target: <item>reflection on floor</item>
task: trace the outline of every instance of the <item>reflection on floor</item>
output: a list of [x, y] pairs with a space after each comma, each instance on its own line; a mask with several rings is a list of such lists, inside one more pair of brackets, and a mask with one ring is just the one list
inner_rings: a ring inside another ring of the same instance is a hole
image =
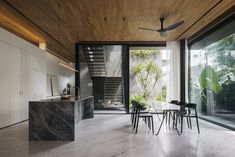
[[[129, 120], [130, 115], [103, 115], [97, 114], [94, 119], [85, 120], [81, 121], [76, 129], [76, 141], [72, 142], [29, 142], [27, 139], [28, 133], [28, 126], [27, 122], [22, 123], [2, 130], [0, 130], [0, 157], [30, 157], [28, 156], [36, 157], [157, 157], [164, 157], [162, 156], [173, 157], [195, 156], [202, 157], [207, 156], [232, 157], [235, 153], [234, 144], [235, 146], [235, 132], [231, 131], [225, 129], [203, 121], [200, 121], [201, 135], [197, 134], [196, 126], [191, 131], [185, 127], [185, 132], [180, 136], [174, 131], [165, 126], [158, 136], [152, 135], [142, 121], [141, 122], [138, 134], [135, 134]], [[155, 116], [155, 126], [157, 130], [159, 122]]]
[[220, 113], [222, 114], [215, 114], [214, 116], [206, 115], [202, 115], [200, 116], [206, 119], [211, 120], [212, 120], [212, 121], [227, 125], [228, 126], [235, 129], [235, 114], [224, 114]]

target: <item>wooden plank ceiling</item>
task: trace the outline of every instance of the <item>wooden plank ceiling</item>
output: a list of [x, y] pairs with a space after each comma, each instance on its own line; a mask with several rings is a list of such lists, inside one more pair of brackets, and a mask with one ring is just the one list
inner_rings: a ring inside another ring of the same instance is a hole
[[[0, 3], [0, 26], [1, 26], [33, 43], [45, 42], [48, 44], [48, 48], [70, 61], [74, 62], [74, 43], [80, 41], [162, 41], [175, 40], [184, 38], [188, 38], [197, 32], [210, 22], [235, 4], [235, 0], [143, 0], [58, 0], [2, 0]], [[176, 29], [169, 32], [166, 37], [162, 37], [156, 32], [151, 32], [137, 29], [139, 27], [160, 28], [159, 17], [165, 17], [165, 21], [164, 25], [167, 26], [182, 20], [186, 22]], [[60, 4], [60, 8], [59, 10], [58, 4]]]

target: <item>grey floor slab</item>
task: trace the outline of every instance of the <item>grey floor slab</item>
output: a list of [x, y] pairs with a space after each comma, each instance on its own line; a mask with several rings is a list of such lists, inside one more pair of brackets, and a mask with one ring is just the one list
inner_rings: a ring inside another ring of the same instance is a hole
[[[28, 142], [28, 123], [26, 122], [1, 130], [0, 131], [0, 157], [197, 157], [235, 157], [235, 132], [217, 126], [200, 120], [201, 134], [197, 134], [196, 128], [194, 125], [193, 130], [188, 129], [185, 125], [184, 132], [180, 137], [177, 132], [167, 126], [163, 126], [163, 129], [158, 136], [153, 135], [148, 129], [142, 121], [141, 122], [138, 134], [134, 134], [134, 131], [130, 123], [129, 115], [105, 115], [99, 114], [94, 116], [96, 118], [81, 121], [76, 128], [76, 140], [73, 142]], [[156, 116], [155, 119], [155, 128], [157, 129], [159, 122]]]

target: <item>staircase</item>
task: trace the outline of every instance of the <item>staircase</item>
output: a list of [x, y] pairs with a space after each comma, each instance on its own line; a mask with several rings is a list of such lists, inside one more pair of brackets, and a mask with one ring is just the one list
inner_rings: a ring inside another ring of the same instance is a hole
[[86, 58], [90, 74], [91, 77], [105, 77], [106, 75], [106, 71], [104, 55], [103, 46], [101, 45], [95, 45], [90, 46], [84, 46], [83, 50]]
[[123, 103], [123, 84], [122, 77], [107, 77], [105, 78], [104, 89], [104, 95], [105, 101], [111, 101], [113, 103]]
[[97, 102], [96, 106], [103, 108], [101, 109], [108, 108], [115, 108], [117, 109], [124, 108], [123, 101], [123, 84], [122, 77], [108, 77], [107, 74], [107, 69], [113, 67], [108, 67], [106, 62], [109, 57], [110, 56], [105, 56], [104, 52], [104, 48], [103, 45], [84, 45], [83, 48], [84, 55], [85, 55], [89, 71], [91, 78], [94, 81], [95, 78], [98, 78], [105, 79], [99, 83], [101, 84], [96, 84], [95, 89], [100, 89], [100, 88], [104, 89], [104, 92], [100, 93], [95, 93], [97, 94], [93, 96], [96, 98], [101, 96], [103, 101], [104, 99], [104, 104], [100, 104]]

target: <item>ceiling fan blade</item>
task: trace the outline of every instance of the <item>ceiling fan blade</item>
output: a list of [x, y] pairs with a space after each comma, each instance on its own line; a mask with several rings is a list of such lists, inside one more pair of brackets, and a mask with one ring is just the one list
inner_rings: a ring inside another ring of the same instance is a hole
[[176, 28], [185, 22], [183, 21], [179, 21], [181, 22], [178, 22], [163, 29], [167, 31], [172, 30]]
[[137, 28], [139, 29], [151, 31], [157, 31], [157, 30], [149, 28], [139, 27]]

